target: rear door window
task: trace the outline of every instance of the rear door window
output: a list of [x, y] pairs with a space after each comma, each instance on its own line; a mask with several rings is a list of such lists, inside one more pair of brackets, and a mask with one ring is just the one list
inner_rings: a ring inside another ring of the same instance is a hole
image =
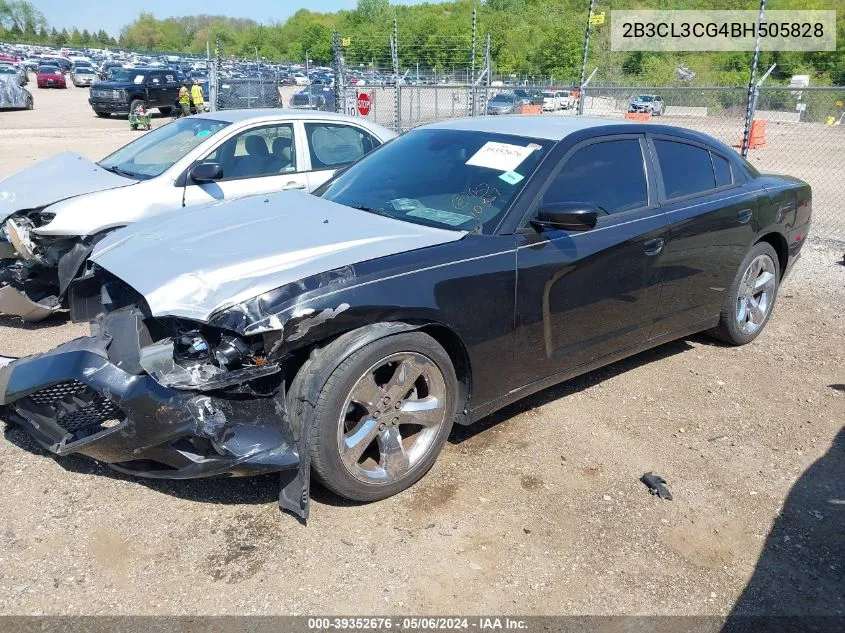
[[312, 170], [336, 169], [354, 162], [380, 145], [379, 141], [361, 129], [350, 125], [325, 123], [305, 123], [306, 134], [310, 153]]
[[702, 193], [714, 189], [716, 185], [713, 165], [710, 158], [710, 152], [706, 149], [685, 143], [665, 140], [655, 140], [654, 144], [663, 180], [666, 198], [671, 199]]

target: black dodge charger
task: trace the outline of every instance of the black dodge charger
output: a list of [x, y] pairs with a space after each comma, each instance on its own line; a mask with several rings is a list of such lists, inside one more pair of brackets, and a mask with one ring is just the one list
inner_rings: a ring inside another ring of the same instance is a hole
[[432, 466], [454, 423], [469, 424], [530, 393], [667, 341], [705, 330], [735, 346], [758, 337], [772, 313], [780, 283], [806, 241], [811, 215], [811, 187], [796, 178], [762, 174], [726, 146], [702, 134], [674, 127], [589, 119], [505, 116], [442, 122], [410, 131], [361, 159], [311, 195], [292, 191], [244, 198], [137, 223], [102, 240], [69, 295], [72, 319], [92, 322], [92, 333], [39, 356], [3, 360], [0, 378], [2, 417], [24, 428], [52, 453], [82, 453], [124, 472], [148, 477], [177, 478], [281, 472], [281, 506], [306, 518], [311, 471], [334, 492], [354, 500], [377, 501], [411, 486]]

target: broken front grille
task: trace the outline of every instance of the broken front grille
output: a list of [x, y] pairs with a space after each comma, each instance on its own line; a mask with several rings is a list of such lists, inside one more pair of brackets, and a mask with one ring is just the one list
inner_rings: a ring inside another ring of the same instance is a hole
[[86, 386], [82, 383], [78, 381], [73, 380], [56, 384], [38, 391], [30, 395], [29, 399], [39, 406], [49, 406], [62, 399], [85, 390]]
[[28, 417], [37, 416], [46, 418], [53, 422], [66, 432], [74, 436], [75, 441], [113, 427], [120, 423], [126, 417], [118, 406], [101, 394], [94, 391], [81, 382], [73, 380], [49, 386], [32, 394], [19, 403], [19, 411]]

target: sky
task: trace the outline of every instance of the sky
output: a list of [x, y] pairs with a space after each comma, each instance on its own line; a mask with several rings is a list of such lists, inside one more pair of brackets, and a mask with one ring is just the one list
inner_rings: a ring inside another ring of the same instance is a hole
[[[260, 22], [282, 21], [303, 7], [316, 12], [329, 12], [344, 9], [353, 9], [357, 4], [356, 0], [237, 0], [202, 0], [198, 2], [180, 2], [176, 0], [143, 0], [137, 3], [130, 0], [87, 0], [83, 2], [70, 2], [66, 0], [31, 0], [32, 4], [42, 12], [50, 25], [58, 29], [75, 27], [92, 31], [103, 29], [116, 38], [121, 28], [136, 18], [141, 11], [151, 12], [158, 18], [197, 14], [225, 15], [231, 17], [248, 17]], [[416, 0], [391, 0], [393, 4], [411, 4]]]

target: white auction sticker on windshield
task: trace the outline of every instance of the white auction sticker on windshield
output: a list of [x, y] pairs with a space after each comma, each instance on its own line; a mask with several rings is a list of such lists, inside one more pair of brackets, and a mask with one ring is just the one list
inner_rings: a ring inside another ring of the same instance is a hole
[[406, 213], [407, 216], [418, 217], [434, 221], [451, 226], [459, 226], [471, 219], [469, 216], [439, 209], [435, 209], [424, 207]]
[[469, 165], [484, 167], [503, 172], [514, 171], [538, 146], [522, 146], [496, 142], [487, 142], [464, 164]]

